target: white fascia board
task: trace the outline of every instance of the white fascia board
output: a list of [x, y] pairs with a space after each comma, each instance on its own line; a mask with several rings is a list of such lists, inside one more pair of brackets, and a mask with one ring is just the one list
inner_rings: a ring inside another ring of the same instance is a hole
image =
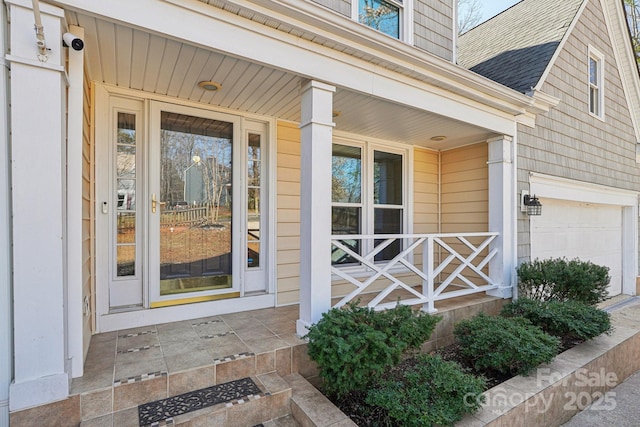
[[626, 100], [635, 132], [636, 142], [640, 142], [640, 76], [638, 70], [626, 21], [626, 14], [623, 8], [622, 2], [618, 0], [601, 0], [601, 3], [611, 43], [614, 47], [613, 52], [619, 73], [621, 78]]
[[589, 203], [622, 206], [637, 206], [639, 192], [580, 181], [548, 175], [531, 172], [529, 173], [530, 188], [529, 193], [538, 197]]
[[[452, 77], [456, 68], [457, 76], [467, 78], [467, 87], [436, 72], [427, 75], [429, 64], [425, 62], [418, 64], [407, 61], [406, 55], [388, 57], [399, 65], [423, 74], [436, 84], [422, 82], [355, 57], [249, 20], [194, 0], [182, 2], [178, 5], [168, 1], [139, 0], [135, 2], [116, 0], [105, 2], [88, 2], [84, 0], [64, 0], [59, 3], [73, 10], [82, 11], [112, 21], [118, 21], [172, 38], [292, 72], [305, 77], [322, 81], [349, 89], [453, 118], [501, 133], [511, 134], [514, 115], [524, 114], [532, 104], [531, 98], [477, 76], [453, 64], [449, 64], [445, 74]], [[496, 87], [490, 94], [484, 93], [477, 88]], [[457, 93], [436, 86], [454, 86]], [[176, 26], [175, 17], [179, 15], [181, 24]], [[375, 55], [379, 53], [370, 48], [368, 54]]]

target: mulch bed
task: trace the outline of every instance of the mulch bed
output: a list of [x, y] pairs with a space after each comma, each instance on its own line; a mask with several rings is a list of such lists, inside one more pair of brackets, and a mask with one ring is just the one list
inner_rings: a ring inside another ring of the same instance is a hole
[[[397, 427], [389, 421], [384, 410], [380, 408], [367, 405], [365, 401], [366, 393], [360, 392], [353, 392], [340, 399], [330, 398], [334, 404], [354, 422], [360, 427]], [[449, 346], [441, 348], [431, 353], [432, 354], [441, 356], [444, 360], [457, 362], [468, 372], [478, 376], [483, 376], [486, 380], [486, 384], [487, 390], [508, 380], [514, 375], [505, 374], [492, 370], [478, 370], [474, 369], [471, 361], [462, 355], [457, 344], [454, 344]], [[417, 362], [412, 358], [404, 361], [388, 374], [392, 376], [397, 375]], [[559, 354], [583, 342], [579, 340], [566, 340], [562, 342], [559, 352]]]

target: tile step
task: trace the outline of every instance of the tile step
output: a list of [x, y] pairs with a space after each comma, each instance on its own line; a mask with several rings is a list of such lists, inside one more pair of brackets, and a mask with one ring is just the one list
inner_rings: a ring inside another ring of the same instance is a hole
[[158, 424], [185, 414], [216, 405], [221, 404], [227, 407], [237, 404], [242, 404], [251, 400], [268, 397], [269, 393], [263, 393], [251, 378], [245, 378], [216, 385], [143, 404], [138, 406], [139, 423], [141, 427], [154, 426]]

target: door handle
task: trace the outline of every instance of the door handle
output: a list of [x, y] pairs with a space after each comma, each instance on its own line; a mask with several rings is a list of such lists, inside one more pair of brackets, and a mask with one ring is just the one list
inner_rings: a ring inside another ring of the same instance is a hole
[[153, 195], [152, 193], [151, 207], [152, 213], [156, 213], [156, 209], [157, 203], [155, 192]]

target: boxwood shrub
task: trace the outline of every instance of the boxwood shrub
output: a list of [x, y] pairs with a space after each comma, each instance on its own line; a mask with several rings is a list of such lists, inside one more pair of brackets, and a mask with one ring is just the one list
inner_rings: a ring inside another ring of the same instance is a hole
[[518, 283], [518, 296], [541, 301], [575, 301], [590, 305], [594, 305], [604, 300], [608, 296], [607, 289], [610, 281], [609, 268], [577, 259], [569, 261], [563, 257], [554, 259], [536, 260], [523, 263], [517, 267]]
[[520, 374], [525, 375], [541, 363], [548, 363], [557, 355], [560, 345], [559, 339], [546, 333], [526, 319], [521, 317], [508, 318], [499, 316], [495, 317], [481, 313], [475, 317], [461, 321], [454, 326], [454, 334], [460, 346], [460, 350], [465, 357], [469, 358], [475, 369], [479, 370], [490, 369], [506, 374], [516, 375]]
[[390, 377], [381, 381], [378, 386], [367, 393], [366, 403], [385, 409], [388, 417], [386, 425], [394, 426], [423, 427], [452, 425], [466, 414], [476, 412], [485, 399], [482, 394], [485, 387], [485, 379], [464, 372], [458, 363], [443, 360], [438, 356], [424, 354], [404, 363], [405, 366], [390, 372]]
[[335, 308], [324, 314], [319, 322], [311, 326], [307, 335], [308, 341], [308, 354], [318, 364], [319, 374], [323, 381], [324, 392], [339, 397], [353, 391], [366, 391], [380, 379], [383, 374], [399, 363], [402, 355], [419, 349], [422, 344], [428, 340], [440, 318], [420, 311], [414, 311], [408, 306], [399, 305], [392, 309], [378, 312], [366, 307], [361, 307], [355, 302], [341, 308]]
[[524, 317], [547, 333], [561, 338], [564, 343], [577, 340], [589, 340], [601, 334], [611, 332], [610, 314], [604, 311], [576, 301], [538, 301], [526, 298], [521, 298], [516, 301], [507, 304], [503, 307], [501, 315], [508, 317]]

